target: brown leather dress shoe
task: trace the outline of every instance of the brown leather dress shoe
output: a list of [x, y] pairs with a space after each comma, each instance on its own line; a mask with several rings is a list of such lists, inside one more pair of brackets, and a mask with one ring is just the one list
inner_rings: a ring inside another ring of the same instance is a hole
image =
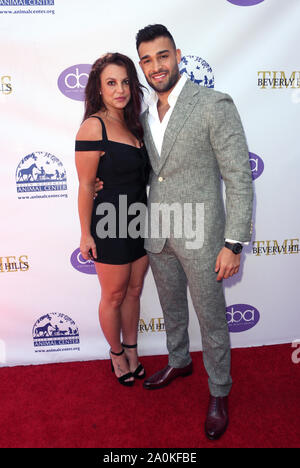
[[227, 428], [229, 420], [228, 417], [228, 397], [216, 397], [210, 396], [209, 406], [208, 410], [207, 417], [205, 424], [205, 432], [208, 439], [213, 440], [217, 440], [223, 435]]
[[172, 382], [175, 378], [179, 377], [183, 377], [187, 376], [191, 374], [193, 370], [193, 366], [192, 362], [186, 366], [182, 368], [174, 368], [168, 365], [163, 369], [157, 372], [146, 380], [144, 382], [143, 386], [147, 389], [158, 389], [166, 386]]

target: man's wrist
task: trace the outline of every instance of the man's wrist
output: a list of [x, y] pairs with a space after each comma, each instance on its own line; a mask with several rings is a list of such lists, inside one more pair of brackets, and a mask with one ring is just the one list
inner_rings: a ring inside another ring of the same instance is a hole
[[235, 241], [228, 242], [227, 238], [226, 240], [225, 238], [225, 245], [224, 243], [225, 248], [226, 248], [232, 251], [236, 255], [241, 253], [243, 248], [243, 245], [239, 242], [233, 242]]

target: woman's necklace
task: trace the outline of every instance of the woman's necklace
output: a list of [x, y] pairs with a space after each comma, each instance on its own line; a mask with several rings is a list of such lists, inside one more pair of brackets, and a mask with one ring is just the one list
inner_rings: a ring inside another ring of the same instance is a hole
[[116, 121], [121, 124], [123, 124], [126, 122], [123, 120], [121, 120], [113, 116], [107, 111], [106, 113], [106, 117]]

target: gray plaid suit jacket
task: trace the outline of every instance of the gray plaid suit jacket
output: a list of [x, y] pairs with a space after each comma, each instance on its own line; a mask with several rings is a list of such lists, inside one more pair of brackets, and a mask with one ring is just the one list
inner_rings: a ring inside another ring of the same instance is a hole
[[[161, 235], [154, 238], [151, 234], [145, 240], [145, 247], [149, 252], [158, 253], [162, 250], [167, 238], [172, 237], [172, 242], [179, 254], [187, 257], [206, 256], [215, 258], [224, 243], [224, 238], [236, 239], [242, 242], [250, 241], [252, 232], [252, 205], [253, 199], [252, 178], [246, 139], [239, 115], [231, 97], [223, 93], [197, 85], [188, 80], [179, 96], [169, 121], [164, 137], [161, 154], [158, 155], [148, 123], [148, 109], [140, 116], [144, 130], [144, 139], [152, 167], [150, 178], [150, 187], [148, 203], [149, 227], [153, 216], [153, 207], [162, 204], [171, 205], [175, 203], [183, 208], [187, 204], [192, 204], [194, 209], [197, 203], [204, 207], [204, 216], [202, 220], [203, 244], [200, 248], [187, 249], [187, 244], [191, 239], [185, 235], [184, 226], [180, 239], [173, 235]], [[226, 211], [224, 206], [221, 187], [221, 176], [225, 184], [226, 192]], [[195, 215], [193, 221], [195, 227]]]

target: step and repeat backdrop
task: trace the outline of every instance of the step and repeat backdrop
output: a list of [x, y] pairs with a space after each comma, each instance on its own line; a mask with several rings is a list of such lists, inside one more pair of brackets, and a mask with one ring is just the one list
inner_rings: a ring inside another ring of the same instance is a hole
[[[150, 2], [93, 0], [0, 0], [0, 134], [0, 201], [1, 228], [0, 236], [0, 366], [8, 366], [108, 358], [108, 346], [99, 327], [98, 308], [101, 292], [93, 263], [84, 260], [79, 253], [80, 230], [77, 209], [78, 183], [74, 160], [74, 140], [83, 116], [83, 95], [91, 64], [106, 51], [118, 51], [130, 56], [139, 68], [135, 46], [135, 33], [147, 24], [160, 23], [167, 25], [182, 52], [181, 71], [200, 86], [207, 86], [230, 94], [238, 107], [247, 135], [255, 195], [252, 240], [244, 250], [240, 275], [224, 281], [227, 306], [227, 317], [233, 348], [283, 343], [299, 339], [299, 245], [300, 231], [299, 208], [299, 178], [300, 66], [297, 41], [299, 35], [300, 5], [298, 0], [154, 0]], [[164, 321], [151, 271], [147, 275], [141, 301], [141, 317], [139, 327], [139, 351], [141, 355], [166, 354]], [[192, 351], [201, 350], [200, 330], [191, 302], [190, 339]], [[145, 82], [139, 69], [140, 80]]]

